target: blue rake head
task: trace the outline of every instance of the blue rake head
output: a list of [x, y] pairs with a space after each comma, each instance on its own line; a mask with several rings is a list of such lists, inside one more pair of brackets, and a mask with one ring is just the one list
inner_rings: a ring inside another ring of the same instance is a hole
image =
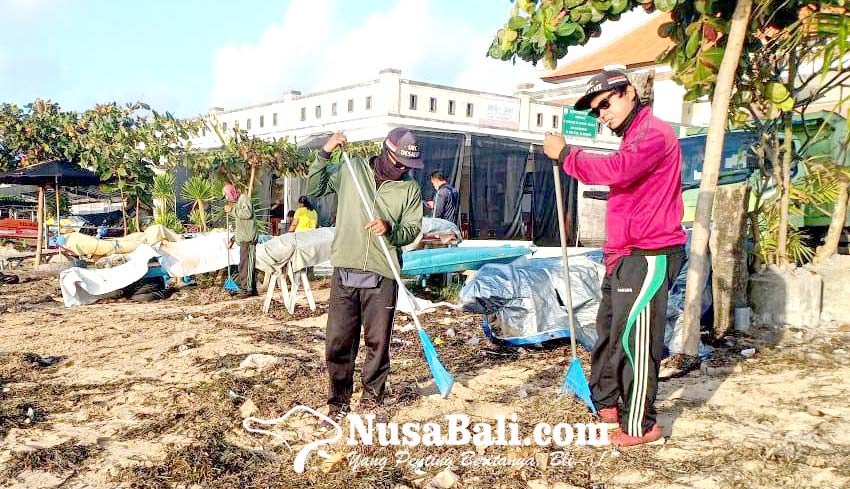
[[423, 349], [423, 353], [441, 396], [445, 398], [450, 394], [454, 381], [454, 379], [441, 362], [434, 346], [424, 329], [419, 328], [418, 333]]
[[591, 398], [590, 388], [583, 371], [582, 367], [578, 358], [574, 358], [571, 363], [569, 368], [564, 378], [560, 393], [562, 395], [569, 392], [573, 394], [581, 400], [585, 402], [592, 412], [596, 415], [596, 409]]
[[228, 277], [223, 287], [226, 290], [232, 292], [238, 292], [240, 289], [238, 285], [232, 278], [233, 277]]

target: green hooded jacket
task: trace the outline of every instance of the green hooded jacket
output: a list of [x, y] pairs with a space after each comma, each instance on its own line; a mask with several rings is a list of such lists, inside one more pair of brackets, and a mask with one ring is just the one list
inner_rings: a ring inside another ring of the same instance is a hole
[[[320, 156], [309, 166], [307, 195], [317, 197], [333, 193], [337, 194], [336, 232], [332, 245], [331, 262], [332, 266], [374, 272], [388, 278], [393, 279], [391, 270], [378, 241], [379, 237], [364, 228], [369, 221], [344, 160], [335, 165]], [[391, 230], [385, 235], [391, 255], [400, 273], [400, 248], [414, 241], [422, 229], [423, 205], [419, 184], [408, 173], [400, 181], [384, 181], [377, 189], [372, 168], [366, 160], [352, 156], [351, 162], [357, 177], [376, 218], [390, 221]]]

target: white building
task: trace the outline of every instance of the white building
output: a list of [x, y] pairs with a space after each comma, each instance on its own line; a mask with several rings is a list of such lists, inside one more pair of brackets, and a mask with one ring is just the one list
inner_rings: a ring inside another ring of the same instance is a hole
[[[235, 109], [211, 108], [207, 116], [228, 130], [238, 127], [258, 137], [288, 138], [299, 143], [337, 131], [345, 131], [350, 141], [379, 140], [394, 127], [402, 126], [423, 130], [482, 134], [540, 143], [545, 132], [562, 128], [563, 105], [556, 102], [535, 99], [531, 91], [532, 84], [520, 86], [513, 96], [475, 91], [404, 79], [399, 70], [385, 69], [380, 72], [377, 79], [325, 91], [303, 94], [297, 91], [285, 92], [279, 100]], [[209, 130], [193, 143], [200, 147], [214, 147], [220, 145], [217, 137]], [[600, 147], [611, 148], [615, 139], [602, 137], [597, 143]], [[583, 140], [574, 140], [574, 144], [597, 144]]]
[[[299, 144], [312, 144], [336, 131], [344, 131], [350, 141], [382, 140], [392, 128], [402, 126], [418, 131], [459, 136], [464, 139], [453, 181], [461, 192], [461, 215], [470, 217], [470, 236], [496, 238], [534, 236], [534, 203], [536, 198], [533, 191], [523, 192], [526, 174], [512, 170], [490, 183], [499, 190], [482, 189], [484, 183], [472, 183], [474, 176], [480, 177], [471, 163], [476, 150], [476, 140], [493, 138], [521, 146], [530, 159], [526, 166], [524, 158], [522, 170], [529, 174], [536, 171], [530, 154], [541, 147], [545, 131], [562, 130], [564, 107], [559, 102], [536, 99], [531, 84], [521, 85], [512, 96], [469, 90], [404, 79], [399, 70], [385, 69], [374, 80], [324, 91], [304, 94], [296, 91], [285, 92], [280, 100], [234, 109], [212, 108], [207, 117], [227, 130], [243, 129], [253, 136], [265, 138], [286, 138]], [[272, 201], [282, 187], [286, 209], [294, 205], [304, 184], [303, 179], [286, 179], [269, 186]], [[608, 152], [617, 147], [618, 140], [614, 135], [601, 133], [595, 138], [569, 137], [569, 143]], [[207, 129], [192, 145], [203, 148], [217, 147], [221, 143], [213, 131]], [[551, 176], [551, 162], [537, 162], [538, 173], [544, 168]], [[428, 198], [432, 191], [420, 174], [424, 197]], [[427, 147], [425, 147], [426, 173], [430, 172]], [[546, 224], [547, 232], [551, 237], [551, 224]], [[524, 224], [520, 227], [515, 223], [521, 218]], [[512, 195], [518, 188], [521, 195]], [[470, 199], [479, 199], [477, 206]], [[489, 217], [483, 218], [486, 209]]]

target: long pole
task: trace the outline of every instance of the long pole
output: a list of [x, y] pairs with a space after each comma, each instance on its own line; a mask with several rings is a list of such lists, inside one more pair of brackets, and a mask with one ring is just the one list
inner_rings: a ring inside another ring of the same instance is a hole
[[56, 210], [55, 214], [57, 227], [57, 237], [60, 235], [61, 227], [60, 199], [60, 192], [59, 185], [58, 176], [55, 176], [55, 198]]
[[556, 197], [558, 216], [558, 224], [564, 272], [564, 280], [566, 292], [565, 300], [567, 308], [570, 333], [571, 350], [573, 359], [577, 358], [576, 337], [574, 322], [574, 314], [572, 304], [571, 289], [568, 260], [567, 241], [565, 226], [565, 214], [563, 198], [563, 193], [560, 176], [560, 169], [557, 163], [553, 161], [553, 174], [555, 186]]
[[40, 185], [38, 188], [37, 201], [37, 219], [38, 231], [36, 245], [35, 267], [37, 268], [41, 262], [41, 258], [43, 242], [44, 226], [44, 205], [45, 201], [44, 194], [44, 186]]

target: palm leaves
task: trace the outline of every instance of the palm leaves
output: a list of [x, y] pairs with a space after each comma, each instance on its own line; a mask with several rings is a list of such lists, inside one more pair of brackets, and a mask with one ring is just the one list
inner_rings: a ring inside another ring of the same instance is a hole
[[[815, 208], [826, 214], [832, 213], [824, 207], [832, 206], [839, 192], [838, 172], [848, 175], [849, 169], [830, 163], [821, 163], [822, 158], [816, 157], [807, 159], [797, 164], [803, 165], [807, 174], [802, 178], [794, 181], [789, 189], [789, 214], [801, 218], [805, 216], [806, 206]], [[778, 240], [780, 221], [780, 193], [775, 192], [761, 202], [758, 211], [759, 237], [756, 252], [763, 263], [778, 264], [783, 262]], [[785, 258], [797, 264], [801, 264], [811, 261], [815, 251], [810, 244], [810, 236], [792, 223], [788, 231]], [[763, 194], [766, 181], [755, 190]]]
[[176, 179], [173, 173], [166, 172], [154, 176], [153, 184], [151, 194], [154, 200], [154, 211], [155, 217], [166, 213], [172, 211], [175, 202], [175, 198], [173, 190]]
[[192, 209], [189, 214], [189, 220], [198, 226], [199, 231], [204, 232], [207, 230], [208, 217], [206, 211], [206, 205], [220, 194], [220, 186], [200, 176], [194, 176], [185, 181], [181, 190], [181, 195], [192, 202]]

